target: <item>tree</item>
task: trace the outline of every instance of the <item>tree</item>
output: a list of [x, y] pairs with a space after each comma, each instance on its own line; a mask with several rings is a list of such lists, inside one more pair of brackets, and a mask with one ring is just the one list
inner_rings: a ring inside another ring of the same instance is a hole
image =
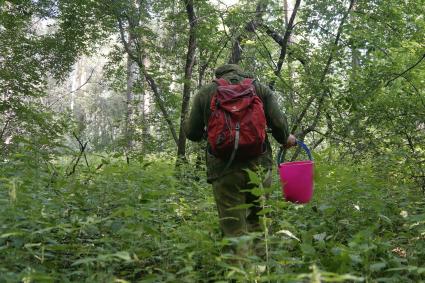
[[188, 113], [191, 87], [192, 74], [195, 61], [196, 45], [196, 29], [197, 21], [193, 4], [193, 0], [185, 0], [186, 10], [188, 18], [189, 26], [189, 35], [184, 76], [183, 96], [182, 100], [181, 113], [180, 125], [178, 147], [177, 152], [178, 158], [185, 158], [186, 142], [186, 138], [183, 125], [186, 119]]

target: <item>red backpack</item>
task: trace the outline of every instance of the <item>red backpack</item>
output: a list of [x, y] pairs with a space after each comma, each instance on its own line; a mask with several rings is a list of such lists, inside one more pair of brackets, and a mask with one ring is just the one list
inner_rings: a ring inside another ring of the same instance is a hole
[[229, 159], [229, 166], [234, 158], [241, 160], [247, 159], [258, 156], [264, 152], [264, 145], [266, 134], [266, 120], [262, 101], [256, 93], [252, 79], [245, 79], [238, 84], [231, 84], [224, 79], [216, 79], [217, 91], [212, 98], [210, 106], [211, 114], [208, 123], [208, 141], [211, 148], [212, 154], [221, 159]]

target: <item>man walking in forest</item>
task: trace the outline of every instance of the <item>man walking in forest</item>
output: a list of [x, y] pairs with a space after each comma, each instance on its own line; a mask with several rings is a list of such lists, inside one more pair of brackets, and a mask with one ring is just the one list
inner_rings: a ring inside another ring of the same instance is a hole
[[[224, 235], [231, 237], [238, 236], [261, 229], [257, 212], [261, 210], [258, 202], [259, 198], [246, 191], [254, 187], [250, 182], [246, 169], [257, 170], [260, 166], [266, 170], [263, 186], [267, 187], [271, 186], [271, 177], [270, 173], [273, 163], [271, 147], [266, 134], [266, 126], [272, 130], [273, 137], [281, 144], [286, 147], [294, 146], [296, 142], [295, 137], [289, 133], [286, 117], [281, 111], [272, 91], [267, 87], [248, 77], [238, 65], [228, 64], [216, 69], [215, 74], [217, 79], [202, 88], [195, 96], [190, 114], [185, 126], [186, 137], [193, 141], [200, 141], [208, 136], [208, 147], [206, 160], [207, 166], [207, 180], [212, 186], [220, 220], [220, 227]], [[243, 204], [252, 204], [250, 208], [232, 209]], [[257, 145], [251, 143], [262, 143]]]

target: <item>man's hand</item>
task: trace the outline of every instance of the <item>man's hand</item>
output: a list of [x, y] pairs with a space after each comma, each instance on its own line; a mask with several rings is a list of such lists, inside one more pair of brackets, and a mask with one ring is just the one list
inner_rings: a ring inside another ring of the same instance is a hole
[[287, 141], [285, 145], [282, 146], [287, 149], [289, 148], [297, 145], [296, 141], [296, 137], [293, 135], [291, 133], [288, 137]]

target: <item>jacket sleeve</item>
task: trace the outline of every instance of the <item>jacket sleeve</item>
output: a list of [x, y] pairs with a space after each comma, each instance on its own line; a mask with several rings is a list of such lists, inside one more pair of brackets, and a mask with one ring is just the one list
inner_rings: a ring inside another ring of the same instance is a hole
[[203, 139], [205, 125], [204, 124], [204, 119], [203, 106], [201, 100], [201, 93], [198, 93], [194, 98], [192, 107], [189, 116], [186, 120], [184, 124], [184, 129], [186, 136], [189, 140], [195, 141], [199, 141]]
[[286, 144], [289, 134], [289, 130], [288, 126], [287, 119], [282, 110], [281, 110], [274, 94], [269, 88], [261, 84], [256, 83], [257, 92], [263, 100], [264, 109], [268, 127], [272, 129], [272, 135], [278, 143], [282, 144]]

